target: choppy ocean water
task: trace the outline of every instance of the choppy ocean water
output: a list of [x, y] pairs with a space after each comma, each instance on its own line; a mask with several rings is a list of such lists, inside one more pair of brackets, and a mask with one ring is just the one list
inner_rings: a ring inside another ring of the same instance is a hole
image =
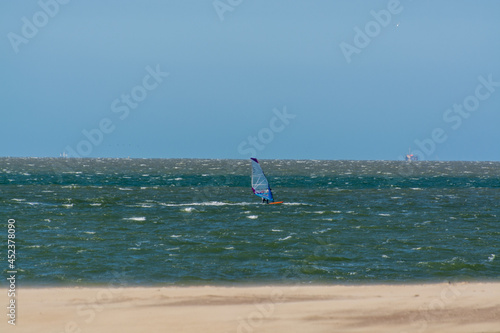
[[[118, 278], [122, 284], [199, 284], [320, 283], [419, 282], [453, 280], [494, 280], [500, 278], [500, 162], [306, 161], [280, 160], [262, 160], [261, 164], [271, 183], [276, 199], [285, 201], [280, 205], [264, 205], [250, 190], [250, 160], [154, 159], [90, 159], [0, 158], [0, 208], [3, 221], [0, 236], [7, 240], [7, 219], [16, 219], [16, 263], [19, 285], [76, 285], [103, 284]], [[1, 265], [5, 276], [8, 269], [6, 255]]]

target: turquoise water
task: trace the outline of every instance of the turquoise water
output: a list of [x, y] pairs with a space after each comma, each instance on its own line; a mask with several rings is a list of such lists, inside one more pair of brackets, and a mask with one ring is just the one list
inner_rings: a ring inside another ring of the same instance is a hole
[[[102, 284], [114, 279], [128, 285], [157, 284], [322, 283], [409, 282], [455, 280], [491, 280], [500, 277], [500, 162], [314, 161], [262, 160], [261, 164], [269, 178], [276, 199], [285, 201], [280, 205], [264, 205], [250, 190], [250, 160], [136, 159], [64, 159], [0, 158], [0, 194], [2, 222], [1, 238], [7, 240], [7, 219], [16, 219], [18, 285], [77, 285]], [[3, 258], [2, 271], [7, 274], [7, 258]]]

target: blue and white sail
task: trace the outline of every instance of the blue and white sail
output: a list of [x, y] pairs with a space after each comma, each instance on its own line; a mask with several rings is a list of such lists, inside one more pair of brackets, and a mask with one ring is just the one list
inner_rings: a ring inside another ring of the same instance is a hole
[[255, 195], [270, 201], [270, 203], [274, 201], [271, 189], [268, 181], [264, 174], [264, 173], [257, 159], [255, 158], [251, 158], [252, 168], [252, 189]]

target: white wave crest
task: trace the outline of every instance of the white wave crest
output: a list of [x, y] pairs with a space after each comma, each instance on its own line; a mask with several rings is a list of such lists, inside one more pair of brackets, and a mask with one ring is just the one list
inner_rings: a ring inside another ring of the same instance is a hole
[[136, 221], [146, 221], [146, 217], [132, 217], [128, 218], [123, 218], [123, 220]]

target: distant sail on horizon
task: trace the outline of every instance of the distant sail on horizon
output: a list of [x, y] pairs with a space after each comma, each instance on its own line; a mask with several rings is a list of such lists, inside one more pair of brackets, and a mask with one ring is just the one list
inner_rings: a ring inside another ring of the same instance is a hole
[[252, 166], [252, 189], [255, 195], [256, 195], [271, 202], [275, 201], [274, 200], [273, 195], [267, 179], [257, 159], [255, 158], [251, 158]]

